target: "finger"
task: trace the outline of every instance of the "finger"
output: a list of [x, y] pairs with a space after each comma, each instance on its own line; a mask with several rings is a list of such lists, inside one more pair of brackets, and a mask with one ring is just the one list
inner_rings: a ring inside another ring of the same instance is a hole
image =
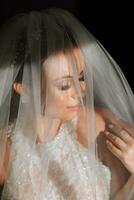
[[121, 130], [121, 127], [118, 127], [115, 123], [109, 122], [107, 123], [106, 124], [106, 130], [107, 130], [118, 135]]
[[134, 126], [131, 124], [125, 121], [109, 110], [107, 109], [98, 109], [98, 111], [102, 116], [106, 123], [110, 123], [110, 122], [115, 124], [120, 127], [124, 129], [128, 132], [129, 132], [130, 135], [134, 137]]
[[128, 132], [126, 130], [122, 129], [121, 128], [116, 126], [116, 125], [112, 123], [108, 123], [106, 126], [106, 129], [110, 132], [116, 135], [122, 139], [123, 141], [127, 143], [127, 144], [132, 143], [132, 142], [134, 139], [133, 140], [132, 136], [130, 136]]
[[129, 132], [129, 133], [133, 138], [134, 136], [134, 126], [127, 122], [121, 119], [119, 119], [118, 122], [118, 124], [120, 127], [128, 132]]
[[120, 137], [128, 144], [129, 144], [133, 143], [134, 139], [127, 131], [122, 129], [119, 134]]
[[125, 130], [134, 138], [134, 126], [126, 121], [125, 121], [122, 119], [114, 115], [111, 115], [110, 117], [109, 115], [106, 122], [108, 123], [112, 123], [116, 125], [118, 127]]
[[127, 146], [125, 142], [120, 138], [114, 135], [107, 131], [105, 131], [105, 134], [108, 139], [115, 145], [116, 145], [116, 148], [117, 146], [120, 150], [125, 151], [127, 148]]
[[106, 140], [107, 147], [109, 151], [115, 155], [115, 156], [121, 160], [122, 158], [122, 153], [120, 149], [119, 150], [116, 146], [115, 147], [113, 143], [108, 140]]

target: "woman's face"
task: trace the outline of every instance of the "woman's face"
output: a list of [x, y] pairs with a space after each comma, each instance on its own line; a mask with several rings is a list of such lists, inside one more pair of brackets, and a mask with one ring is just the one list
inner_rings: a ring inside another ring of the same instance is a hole
[[[58, 54], [51, 56], [43, 63], [43, 67], [45, 75], [46, 82], [46, 86], [45, 105], [46, 103], [45, 110], [45, 114], [49, 115], [53, 118], [58, 118], [64, 121], [69, 120], [76, 116], [78, 111], [80, 107], [80, 98], [78, 94], [78, 90], [79, 90], [81, 94], [85, 88], [83, 76], [83, 61], [81, 53], [79, 49], [74, 49], [73, 51], [72, 58], [69, 58], [69, 55], [66, 55], [62, 53], [58, 53]], [[80, 85], [78, 86], [76, 88], [76, 85]], [[75, 79], [76, 77], [76, 81], [74, 81]]]

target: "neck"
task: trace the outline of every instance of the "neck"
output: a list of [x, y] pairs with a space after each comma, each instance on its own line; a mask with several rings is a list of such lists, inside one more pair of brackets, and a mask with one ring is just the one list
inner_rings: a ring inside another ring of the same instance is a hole
[[51, 141], [57, 134], [61, 125], [61, 123], [62, 123], [60, 119], [56, 118], [51, 118], [47, 116], [48, 117], [41, 117], [41, 118], [39, 122], [39, 126], [38, 130], [39, 130], [37, 138], [36, 143], [43, 143]]

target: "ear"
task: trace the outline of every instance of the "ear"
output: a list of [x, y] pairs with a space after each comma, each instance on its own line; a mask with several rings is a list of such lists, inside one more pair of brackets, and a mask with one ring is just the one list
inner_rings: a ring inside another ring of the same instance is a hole
[[21, 95], [25, 95], [22, 84], [17, 82], [14, 82], [13, 84], [13, 88], [17, 93]]

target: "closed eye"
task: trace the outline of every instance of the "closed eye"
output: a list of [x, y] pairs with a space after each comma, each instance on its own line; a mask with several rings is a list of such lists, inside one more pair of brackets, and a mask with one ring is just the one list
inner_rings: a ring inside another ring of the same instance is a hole
[[64, 85], [58, 88], [61, 90], [67, 90], [72, 86], [68, 85]]

